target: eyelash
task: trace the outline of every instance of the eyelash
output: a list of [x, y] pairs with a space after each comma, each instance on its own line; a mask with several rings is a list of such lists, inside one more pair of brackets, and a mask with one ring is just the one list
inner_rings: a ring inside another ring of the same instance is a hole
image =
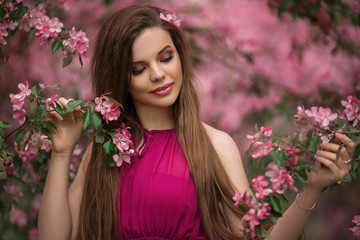
[[[174, 57], [174, 55], [171, 55], [168, 57], [160, 60], [160, 62], [164, 62], [165, 63], [171, 61]], [[133, 71], [132, 74], [134, 75], [138, 75], [142, 73], [145, 69], [145, 67], [137, 71]]]

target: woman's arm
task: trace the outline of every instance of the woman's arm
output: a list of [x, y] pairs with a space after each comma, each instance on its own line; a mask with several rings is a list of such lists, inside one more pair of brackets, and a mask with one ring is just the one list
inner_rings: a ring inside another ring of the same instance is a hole
[[[354, 143], [344, 135], [337, 133], [333, 143], [326, 144], [321, 146], [324, 151], [318, 151], [315, 157], [316, 161], [313, 166], [317, 169], [318, 173], [312, 172], [309, 177], [308, 184], [304, 189], [297, 199], [299, 205], [305, 208], [311, 208], [319, 197], [322, 189], [342, 179], [350, 170], [352, 164], [345, 164], [343, 161], [351, 158], [354, 150]], [[217, 151], [230, 178], [239, 192], [246, 192], [252, 195], [249, 185], [239, 153], [236, 145], [232, 139], [228, 134], [222, 132], [206, 126], [206, 128], [216, 150]], [[294, 202], [287, 210], [272, 229], [271, 233], [272, 239], [282, 239], [286, 240], [297, 239], [301, 234], [310, 215], [311, 211], [307, 211], [302, 209]], [[240, 219], [237, 218], [225, 204], [223, 204], [224, 213], [231, 230], [235, 233], [242, 233], [242, 225]], [[338, 160], [336, 162], [336, 153], [339, 147], [339, 141], [348, 143], [345, 149], [342, 150]]]
[[[68, 189], [69, 185], [69, 169], [71, 157], [74, 149], [82, 133], [82, 114], [79, 109], [66, 114], [63, 118], [54, 112], [48, 114], [48, 120], [52, 121], [57, 127], [57, 129], [49, 129], [52, 134], [52, 153], [47, 177], [44, 189], [40, 207], [38, 223], [39, 239], [50, 239], [54, 240], [59, 239], [69, 239], [72, 232], [72, 214], [69, 202], [69, 193]], [[68, 101], [60, 97], [59, 102], [64, 108]]]

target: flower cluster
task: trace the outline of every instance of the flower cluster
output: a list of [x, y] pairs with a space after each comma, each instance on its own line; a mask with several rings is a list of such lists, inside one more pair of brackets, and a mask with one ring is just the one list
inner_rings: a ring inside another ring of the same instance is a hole
[[[46, 12], [46, 6], [42, 3], [33, 8], [24, 5], [21, 1], [7, 0], [0, 3], [1, 10], [5, 11], [0, 24], [0, 45], [7, 45], [7, 38], [9, 35], [9, 30], [14, 31], [20, 31], [29, 32], [29, 40], [34, 36], [40, 40], [40, 45], [52, 43], [52, 51], [53, 53], [62, 48], [66, 57], [71, 53], [71, 58], [64, 60], [63, 66], [67, 65], [72, 61], [72, 57], [76, 52], [81, 58], [82, 54], [86, 56], [89, 45], [89, 41], [85, 33], [81, 30], [77, 32], [74, 27], [68, 32], [65, 28], [64, 24], [56, 17], [50, 18]], [[80, 57], [80, 62], [82, 65], [82, 61]]]
[[122, 128], [116, 129], [117, 133], [113, 139], [113, 143], [114, 143], [118, 151], [118, 153], [114, 154], [112, 157], [118, 167], [120, 167], [124, 161], [125, 162], [130, 163], [131, 156], [134, 155], [135, 151], [133, 146], [133, 142], [131, 140], [131, 135], [129, 131], [128, 132], [129, 127], [127, 127], [122, 122], [121, 127]]
[[177, 26], [175, 27], [180, 27], [181, 23], [182, 20], [179, 17], [178, 19], [175, 13], [171, 14], [166, 14], [166, 16], [162, 13], [160, 13], [160, 18], [165, 21], [166, 21], [170, 24]]
[[247, 213], [243, 216], [242, 220], [244, 225], [244, 233], [249, 235], [252, 239], [256, 237], [255, 228], [257, 226], [259, 226], [260, 222], [260, 220], [264, 220], [266, 217], [270, 216], [271, 207], [268, 202], [262, 203], [258, 202], [250, 196], [250, 197], [246, 194], [236, 191], [234, 197], [233, 195], [234, 206], [246, 205], [249, 209]]
[[120, 115], [120, 110], [118, 105], [110, 100], [109, 98], [105, 96], [103, 96], [95, 98], [95, 102], [96, 106], [95, 107], [95, 111], [100, 112], [107, 123], [110, 121], [117, 120]]
[[354, 96], [348, 96], [346, 99], [341, 101], [342, 106], [346, 108], [345, 109], [341, 115], [343, 118], [344, 119], [350, 122], [351, 121], [353, 121], [353, 126], [355, 126], [359, 123], [360, 119], [360, 100], [359, 100]]
[[310, 110], [306, 109], [305, 110], [303, 106], [298, 106], [298, 109], [297, 107], [298, 112], [295, 116], [297, 119], [297, 121], [303, 124], [312, 126], [317, 124], [321, 129], [328, 129], [329, 127], [330, 122], [336, 119], [337, 118], [337, 114], [332, 112], [330, 108], [316, 107], [311, 107]]
[[87, 50], [89, 47], [89, 39], [87, 38], [85, 33], [81, 30], [77, 32], [76, 31], [74, 26], [69, 32], [69, 38], [65, 40], [62, 42], [64, 46], [67, 46], [65, 54], [66, 53], [73, 53], [75, 52], [79, 54], [79, 55], [83, 55], [86, 54]]
[[355, 215], [352, 221], [355, 225], [356, 224], [354, 227], [347, 229], [353, 232], [354, 236], [358, 239], [360, 239], [360, 215], [356, 215], [356, 217]]
[[294, 185], [294, 180], [286, 169], [277, 165], [273, 162], [271, 162], [268, 166], [268, 170], [266, 171], [265, 176], [269, 177], [272, 184], [272, 189], [274, 193], [278, 194], [282, 194], [288, 189], [292, 190], [292, 191], [296, 192], [298, 191], [296, 187]]
[[272, 142], [269, 140], [272, 134], [272, 130], [271, 128], [267, 128], [261, 127], [260, 132], [259, 132], [254, 135], [247, 135], [247, 139], [251, 139], [250, 143], [250, 147], [256, 148], [255, 149], [252, 153], [252, 158], [258, 158], [267, 155], [272, 151], [274, 150]]
[[31, 90], [29, 89], [29, 85], [27, 81], [26, 84], [26, 85], [22, 83], [18, 84], [18, 88], [20, 89], [20, 92], [16, 94], [10, 94], [11, 101], [13, 105], [13, 111], [15, 111], [13, 115], [13, 118], [17, 120], [19, 124], [23, 124], [25, 122], [26, 118], [26, 110], [24, 109], [22, 109], [24, 105], [26, 97], [30, 96], [31, 94]]

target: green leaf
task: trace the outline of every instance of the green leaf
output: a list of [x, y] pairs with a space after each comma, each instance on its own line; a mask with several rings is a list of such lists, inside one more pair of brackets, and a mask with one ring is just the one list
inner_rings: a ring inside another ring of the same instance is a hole
[[107, 155], [104, 161], [106, 166], [108, 167], [112, 167], [116, 165], [116, 164], [111, 155]]
[[354, 150], [353, 158], [355, 159], [360, 158], [360, 144], [356, 145], [356, 146]]
[[262, 225], [259, 225], [255, 227], [255, 232], [257, 236], [261, 239], [263, 239], [271, 235], [269, 235], [269, 234]]
[[281, 209], [280, 200], [276, 195], [269, 195], [267, 196], [268, 200], [269, 204], [270, 204], [273, 211], [276, 212], [281, 213]]
[[270, 155], [268, 155], [264, 157], [260, 160], [260, 163], [262, 168], [266, 168], [271, 161], [272, 161], [272, 156]]
[[104, 150], [107, 155], [110, 154], [114, 146], [111, 140], [107, 140], [109, 141], [106, 141], [103, 145]]
[[55, 110], [62, 118], [63, 116], [63, 109], [61, 105], [57, 102], [55, 102], [56, 104]]
[[26, 6], [22, 6], [20, 12], [20, 18], [24, 16], [22, 15], [26, 15], [24, 14], [28, 13], [28, 7]]
[[23, 162], [21, 158], [17, 156], [16, 155], [13, 159], [13, 163], [16, 169], [20, 168], [23, 164]]
[[36, 30], [36, 29], [34, 26], [30, 31], [28, 35], [28, 41], [27, 39], [28, 43], [31, 43], [35, 34]]
[[57, 126], [53, 123], [49, 121], [45, 121], [43, 122], [42, 122], [45, 126], [50, 127], [56, 130], [57, 128]]
[[352, 183], [351, 182], [351, 175], [349, 172], [342, 180], [346, 182]]
[[63, 68], [67, 66], [71, 63], [73, 58], [73, 54], [72, 53], [68, 53], [68, 56], [67, 57], [63, 59], [63, 65], [62, 66]]
[[42, 105], [39, 107], [40, 111], [40, 116], [41, 118], [45, 117], [46, 113], [47, 115], [47, 110], [45, 105]]
[[63, 46], [61, 45], [63, 45], [61, 40], [57, 40], [53, 42], [51, 48], [53, 54], [59, 49]]
[[41, 89], [37, 84], [35, 87], [34, 85], [31, 89], [31, 92], [34, 97], [38, 97], [40, 89]]
[[317, 135], [315, 135], [310, 141], [310, 149], [314, 152], [318, 151], [317, 150], [317, 148], [320, 142], [321, 142], [321, 138]]
[[47, 155], [49, 154], [43, 151], [40, 151], [37, 155], [37, 159], [38, 163], [42, 165], [45, 164], [49, 156]]
[[26, 133], [25, 129], [20, 129], [16, 132], [15, 139], [15, 140], [19, 147], [21, 141], [25, 134]]
[[300, 182], [301, 185], [305, 186], [309, 185], [307, 183], [307, 176], [305, 174], [307, 173], [300, 173], [294, 172], [294, 176], [293, 177]]
[[272, 217], [267, 217], [269, 218], [264, 219], [271, 224], [275, 225], [277, 222], [276, 218]]
[[[0, 138], [0, 149], [3, 149], [4, 147], [4, 139], [2, 138]], [[0, 132], [4, 130], [0, 129]], [[2, 135], [1, 132], [0, 135]]]
[[9, 122], [1, 121], [0, 122], [0, 128], [13, 128], [13, 127]]
[[20, 9], [15, 9], [17, 10], [12, 11], [9, 16], [9, 20], [15, 20], [13, 21], [19, 20], [16, 18], [18, 18], [20, 13]]
[[280, 166], [284, 166], [283, 165], [286, 160], [286, 156], [284, 151], [283, 150], [281, 151], [273, 151], [271, 154], [272, 158], [276, 164], [276, 165]]
[[65, 113], [67, 113], [71, 111], [73, 109], [81, 105], [84, 102], [81, 100], [70, 100], [67, 104], [67, 106], [65, 110]]
[[102, 121], [101, 118], [97, 112], [92, 112], [91, 117], [91, 124], [95, 127], [93, 128], [98, 129], [101, 125]]
[[85, 130], [91, 122], [91, 116], [90, 118], [91, 113], [88, 111], [84, 113], [83, 116], [83, 129]]
[[0, 9], [0, 22], [3, 22], [3, 19], [6, 14], [6, 12], [1, 4]]
[[51, 139], [51, 133], [47, 128], [43, 127], [41, 127], [40, 131], [45, 135], [49, 138], [47, 139]]
[[1, 213], [2, 219], [8, 219], [10, 214], [10, 206], [7, 206], [3, 207], [3, 205], [0, 209], [1, 209]]
[[345, 125], [346, 121], [345, 119], [342, 119], [338, 117], [336, 119], [331, 122], [337, 124], [337, 126], [342, 127]]

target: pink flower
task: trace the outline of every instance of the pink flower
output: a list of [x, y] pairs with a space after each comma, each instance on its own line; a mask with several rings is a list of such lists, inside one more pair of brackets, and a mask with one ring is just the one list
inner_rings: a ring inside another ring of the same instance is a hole
[[29, 87], [29, 85], [27, 81], [25, 86], [23, 83], [18, 84], [18, 88], [20, 89], [20, 93], [16, 94], [10, 94], [11, 101], [13, 104], [13, 110], [15, 111], [19, 111], [22, 107], [24, 104], [25, 98], [31, 95], [31, 90], [27, 87]]
[[261, 127], [260, 132], [263, 136], [270, 137], [272, 134], [272, 129], [271, 128], [267, 128]]
[[360, 215], [357, 215], [353, 217], [355, 218], [351, 221], [354, 223], [358, 225], [360, 225]]
[[245, 235], [248, 234], [250, 234], [251, 239], [255, 239], [256, 235], [255, 230], [254, 232], [253, 228], [248, 229], [250, 228], [244, 228]]
[[35, 27], [38, 31], [35, 34], [36, 37], [42, 37], [49, 38], [50, 36], [50, 27], [48, 21], [49, 23], [50, 18], [47, 16], [46, 15], [42, 15], [38, 20], [38, 21]]
[[89, 47], [89, 40], [84, 32], [80, 30], [77, 33], [74, 26], [69, 32], [69, 37], [67, 40], [63, 40], [63, 45], [67, 46], [66, 51], [70, 53], [74, 53], [75, 51], [80, 55], [84, 55]]
[[106, 97], [102, 96], [103, 97], [99, 97], [95, 98], [95, 111], [100, 112], [107, 123], [110, 121], [117, 120], [120, 115], [120, 110], [118, 106], [114, 103], [107, 99]]
[[288, 160], [287, 165], [289, 166], [290, 164], [296, 166], [298, 162], [298, 156], [296, 155], [290, 155], [288, 158]]
[[259, 217], [257, 216], [256, 211], [255, 209], [251, 208], [246, 215], [243, 216], [243, 220], [249, 222], [249, 224], [251, 227], [255, 227], [255, 226], [259, 225], [260, 221], [259, 223]]
[[46, 152], [50, 152], [52, 147], [52, 143], [51, 140], [49, 140], [47, 136], [40, 132], [38, 133], [42, 141], [42, 145], [41, 145], [40, 149], [45, 151]]
[[59, 21], [59, 19], [55, 17], [56, 18], [53, 18], [48, 21], [49, 27], [50, 37], [56, 37], [54, 38], [58, 37], [58, 33], [60, 33], [61, 32], [64, 25], [63, 23]]
[[38, 195], [37, 193], [31, 203], [31, 207], [30, 214], [32, 218], [36, 219], [38, 216], [38, 215], [40, 208], [42, 195], [39, 193]]
[[272, 188], [274, 192], [278, 194], [282, 194], [288, 189], [289, 189], [296, 192], [298, 191], [296, 187], [294, 185], [294, 179], [291, 177], [286, 169], [278, 166], [273, 162], [271, 162], [268, 166], [268, 170], [266, 171], [265, 176], [269, 177], [271, 182], [272, 182]]
[[6, 194], [7, 198], [12, 199], [16, 201], [18, 201], [23, 195], [23, 193], [20, 186], [19, 185], [11, 184], [9, 183], [11, 182], [7, 182], [7, 184], [3, 187], [5, 191], [5, 196]]
[[117, 133], [119, 134], [116, 134], [113, 140], [113, 142], [120, 151], [120, 152], [124, 152], [128, 150], [130, 147], [129, 143], [130, 139], [125, 135], [121, 133]]
[[176, 26], [177, 27], [178, 27], [182, 24], [181, 23], [182, 20], [178, 18], [177, 17], [175, 13], [171, 14], [167, 14], [166, 16], [162, 13], [160, 13], [160, 18], [166, 21], [170, 24], [172, 24]]
[[344, 112], [342, 113], [346, 116], [346, 120], [350, 121], [354, 121], [353, 124], [353, 126], [357, 125], [360, 119], [360, 100], [359, 100], [354, 96], [348, 96], [346, 100], [342, 100], [341, 103], [345, 108]]
[[245, 193], [241, 193], [237, 191], [235, 191], [235, 195], [233, 196], [234, 206], [238, 206], [243, 202], [248, 205], [252, 205], [256, 202], [254, 201]]
[[38, 240], [38, 232], [37, 228], [33, 228], [29, 230], [28, 235], [28, 240]]
[[259, 208], [257, 212], [257, 214], [260, 220], [261, 219], [265, 219], [266, 216], [270, 216], [271, 207], [270, 207], [269, 203], [265, 202], [267, 203], [262, 204]]
[[17, 224], [21, 229], [25, 227], [27, 224], [28, 219], [26, 213], [21, 210], [17, 208], [13, 205], [12, 204], [10, 214], [9, 221], [14, 224]]
[[308, 118], [312, 118], [315, 119], [317, 117], [318, 113], [318, 108], [316, 107], [311, 107], [311, 109], [309, 110], [305, 110], [305, 114]]
[[256, 142], [255, 144], [257, 147], [258, 148], [254, 150], [251, 156], [253, 157], [251, 158], [259, 158], [267, 155], [274, 149], [271, 141], [269, 141], [264, 144], [263, 142]]
[[51, 108], [50, 107], [56, 108], [56, 103], [54, 102], [58, 101], [58, 94], [55, 95], [49, 98], [47, 98], [45, 102], [47, 111], [51, 111]]
[[122, 163], [125, 162], [130, 163], [130, 162], [131, 159], [129, 155], [125, 154], [115, 154], [111, 157], [113, 157], [113, 159], [115, 162], [117, 166], [117, 167], [121, 167]]
[[348, 228], [348, 230], [352, 231], [354, 236], [358, 239], [360, 238], [360, 226], [356, 225], [358, 226], [354, 226], [353, 228]]
[[264, 176], [259, 176], [256, 178], [252, 179], [252, 185], [255, 189], [256, 191], [255, 195], [256, 197], [261, 199], [265, 199], [265, 197], [273, 192], [272, 189], [264, 189], [268, 184], [269, 182], [266, 180], [264, 180]]
[[337, 118], [337, 114], [336, 113], [332, 113], [330, 108], [326, 108], [320, 107], [317, 115], [316, 120], [322, 127], [327, 128], [329, 126], [330, 122], [336, 119]]
[[15, 113], [14, 112], [12, 117], [21, 125], [26, 121], [26, 110], [24, 109], [19, 109], [21, 110], [17, 110]]
[[7, 43], [7, 41], [3, 38], [7, 36], [8, 36], [7, 28], [4, 24], [0, 23], [0, 45], [6, 45]]

